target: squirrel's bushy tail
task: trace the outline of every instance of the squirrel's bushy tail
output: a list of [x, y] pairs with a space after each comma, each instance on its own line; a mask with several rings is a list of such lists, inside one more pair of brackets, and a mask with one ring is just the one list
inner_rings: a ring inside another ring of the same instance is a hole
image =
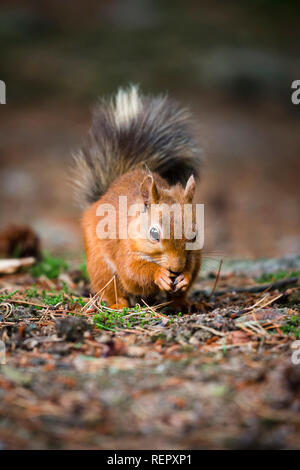
[[184, 184], [191, 174], [198, 176], [200, 160], [200, 153], [189, 131], [189, 113], [164, 96], [152, 97], [145, 96], [140, 94], [137, 86], [131, 86], [127, 90], [119, 89], [115, 97], [108, 101], [102, 100], [96, 107], [88, 140], [84, 146], [75, 157], [76, 165], [76, 174], [77, 200], [84, 206], [98, 200], [116, 178], [129, 171], [144, 162], [151, 171], [157, 172], [171, 184], [179, 182]]

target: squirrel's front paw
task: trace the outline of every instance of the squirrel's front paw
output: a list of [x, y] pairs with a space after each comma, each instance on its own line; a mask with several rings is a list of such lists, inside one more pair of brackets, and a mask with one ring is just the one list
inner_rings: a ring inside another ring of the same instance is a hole
[[183, 291], [183, 292], [186, 291], [190, 283], [190, 277], [189, 273], [185, 272], [177, 276], [175, 280], [174, 281], [174, 292]]
[[172, 275], [167, 269], [160, 267], [159, 267], [155, 273], [154, 277], [154, 281], [155, 283], [161, 290], [170, 292], [173, 291], [173, 282]]

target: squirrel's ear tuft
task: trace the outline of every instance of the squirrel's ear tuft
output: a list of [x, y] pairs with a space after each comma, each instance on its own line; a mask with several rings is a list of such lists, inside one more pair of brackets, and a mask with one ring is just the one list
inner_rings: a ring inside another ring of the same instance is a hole
[[196, 183], [195, 185], [195, 180], [193, 175], [191, 175], [186, 184], [186, 186], [184, 192], [184, 197], [186, 201], [191, 202], [192, 202], [195, 193]]
[[158, 193], [157, 188], [152, 175], [147, 175], [141, 184], [140, 189], [143, 200], [146, 207], [148, 207], [152, 204], [155, 204], [158, 200]]

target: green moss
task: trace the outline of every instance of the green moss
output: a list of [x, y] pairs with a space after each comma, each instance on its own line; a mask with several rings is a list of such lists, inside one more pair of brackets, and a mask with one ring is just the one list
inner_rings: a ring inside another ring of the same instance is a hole
[[78, 303], [82, 308], [86, 303], [82, 297], [72, 294], [65, 283], [63, 283], [63, 288], [58, 291], [54, 289], [47, 291], [43, 290], [42, 292], [38, 292], [36, 285], [27, 290], [25, 294], [26, 298], [30, 299], [34, 299], [45, 305], [54, 306], [60, 303], [69, 304], [75, 307]]
[[46, 291], [44, 290], [43, 289], [41, 296], [43, 303], [52, 306], [54, 306], [65, 301], [66, 301], [64, 297], [64, 292], [62, 291], [58, 292], [53, 295], [48, 295]]
[[255, 278], [258, 283], [267, 283], [274, 282], [287, 278], [300, 276], [300, 271], [296, 271], [290, 272], [282, 270], [272, 273], [266, 273], [262, 274], [259, 278]]
[[101, 306], [101, 310], [98, 314], [94, 316], [94, 323], [96, 327], [100, 329], [114, 331], [119, 328], [123, 328], [142, 327], [154, 321], [160, 321], [151, 311], [144, 308], [137, 304], [134, 308], [125, 308], [118, 310], [109, 309], [103, 305]]
[[284, 334], [291, 335], [295, 336], [296, 339], [300, 339], [300, 317], [295, 315], [292, 315], [288, 321], [281, 329]]
[[55, 257], [51, 255], [47, 252], [43, 252], [43, 259], [31, 268], [31, 272], [34, 277], [39, 277], [44, 274], [47, 278], [52, 279], [57, 278], [61, 272], [68, 269], [68, 265], [65, 260], [59, 257]]
[[38, 295], [37, 287], [35, 286], [33, 286], [33, 287], [27, 290], [25, 296], [26, 294], [26, 297], [30, 299], [33, 298], [37, 297]]
[[15, 291], [9, 294], [5, 295], [1, 295], [0, 298], [0, 302], [4, 301], [5, 300], [11, 300], [11, 299], [18, 291], [19, 290], [15, 290]]

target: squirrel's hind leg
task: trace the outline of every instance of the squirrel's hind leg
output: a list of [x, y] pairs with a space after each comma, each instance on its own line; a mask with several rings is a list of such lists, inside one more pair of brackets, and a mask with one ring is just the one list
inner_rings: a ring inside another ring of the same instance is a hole
[[128, 299], [124, 297], [119, 297], [121, 298], [117, 298], [117, 302], [111, 305], [110, 308], [115, 309], [121, 309], [129, 307], [129, 303]]
[[124, 289], [117, 275], [115, 279], [114, 279], [112, 271], [108, 267], [106, 263], [99, 256], [96, 260], [88, 260], [87, 266], [89, 274], [91, 280], [92, 290], [94, 294], [99, 293], [99, 297], [104, 301], [108, 307], [116, 309], [120, 309], [129, 306], [129, 302], [127, 294]]
[[104, 293], [102, 298], [105, 302], [107, 306], [113, 309], [120, 309], [124, 308], [129, 307], [129, 301], [118, 279], [116, 279], [116, 284], [113, 279], [112, 282], [105, 288]]

